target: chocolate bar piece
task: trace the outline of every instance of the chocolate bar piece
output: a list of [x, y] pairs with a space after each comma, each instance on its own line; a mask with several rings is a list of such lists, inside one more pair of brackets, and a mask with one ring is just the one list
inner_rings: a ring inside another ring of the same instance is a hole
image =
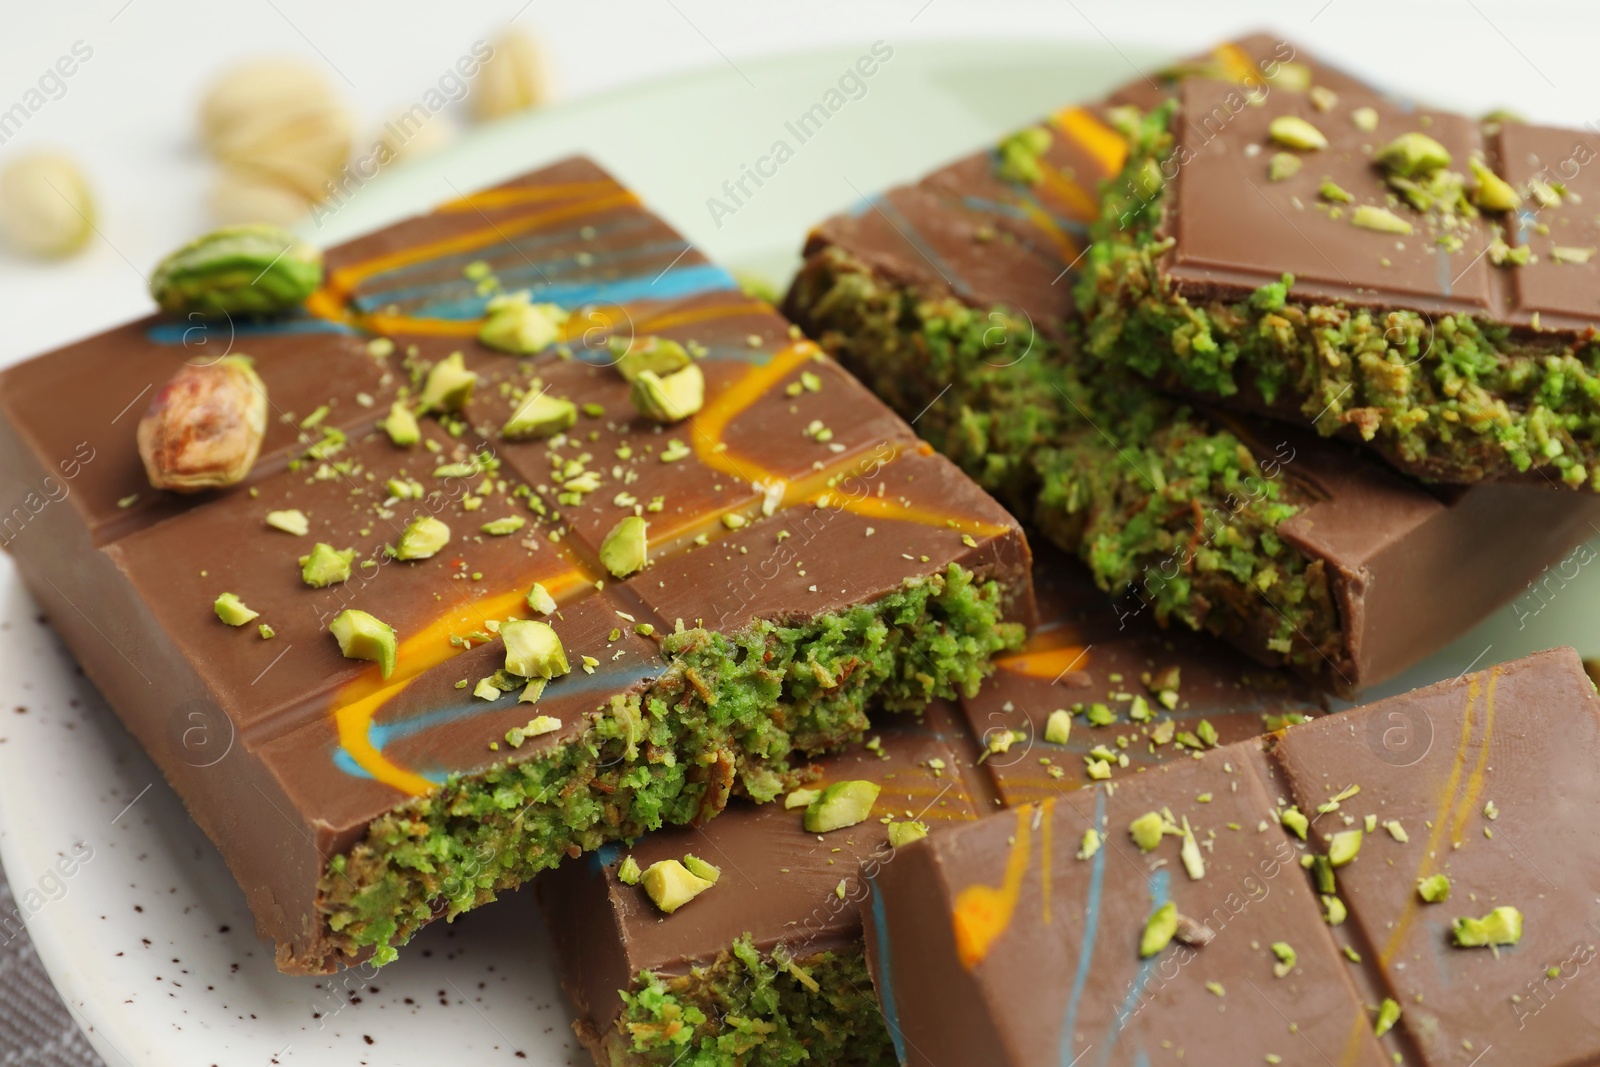
[[[1322, 707], [1303, 682], [1263, 668], [1205, 637], [1181, 633], [1167, 637], [1146, 623], [1120, 630], [1102, 623], [1101, 597], [1077, 562], [1046, 556], [1034, 568], [1043, 619], [1022, 650], [997, 658], [998, 670], [960, 709], [935, 701], [920, 723], [894, 722], [863, 749], [826, 761], [812, 790], [843, 779], [870, 779], [883, 786], [869, 822], [819, 837], [805, 832], [799, 810], [739, 803], [702, 830], [661, 831], [624, 850], [611, 846], [535, 880], [576, 1017], [576, 1030], [598, 1064], [663, 1064], [737, 1041], [751, 1064], [792, 1063], [802, 1048], [813, 1062], [891, 1063], [895, 1054], [865, 977], [859, 914], [860, 874], [897, 861], [886, 840], [889, 822], [919, 822], [934, 836], [994, 808], [1069, 794], [1101, 777], [1137, 782], [1145, 768], [1187, 764], [1196, 753], [1307, 719]], [[693, 854], [722, 868], [716, 886], [680, 911], [664, 916], [623, 873]]]
[[1579, 997], [1558, 995], [1592, 954], [1585, 927], [1595, 908], [1597, 848], [1576, 813], [1599, 799], [1585, 769], [1600, 750], [1600, 701], [1570, 648], [1534, 656], [1152, 771], [1110, 789], [1073, 793], [913, 843], [871, 876], [871, 900], [863, 905], [870, 968], [903, 1064], [1060, 1064], [1088, 1054], [1100, 1063], [1208, 1062], [1225, 1047], [1229, 1062], [1468, 1065], [1495, 1049], [1506, 1061], [1541, 1067], [1592, 1062], [1600, 1029]]
[[[1112, 123], [1124, 116], [1110, 105], [1066, 108], [1038, 128], [1029, 148], [1010, 139], [821, 225], [809, 238], [805, 263], [786, 300], [789, 314], [964, 469], [1057, 546], [1086, 560], [1123, 619], [1147, 615], [1221, 635], [1263, 662], [1288, 665], [1328, 687], [1347, 693], [1384, 681], [1439, 648], [1518, 592], [1540, 568], [1589, 536], [1600, 513], [1586, 498], [1507, 483], [1434, 493], [1395, 475], [1389, 465], [1347, 443], [1250, 415], [1228, 414], [1167, 398], [1133, 372], [1081, 353], [1070, 290], [1072, 271], [1087, 249], [1086, 227], [1100, 208], [1095, 185], [1122, 169], [1128, 144]], [[1260, 71], [1276, 71], [1273, 45], [1251, 44]]]
[[[669, 823], [704, 822], [735, 793], [766, 801], [797, 779], [790, 760], [858, 739], [870, 705], [905, 710], [976, 687], [992, 654], [1013, 645], [1031, 608], [1027, 548], [1014, 522], [970, 480], [919, 443], [901, 420], [588, 161], [572, 159], [331, 250], [326, 281], [301, 314], [269, 321], [140, 321], [7, 370], [0, 382], [0, 464], [7, 485], [54, 501], [8, 511], [6, 541], [24, 579], [92, 678], [227, 858], [284, 970], [317, 973], [370, 954], [384, 960], [422, 923], [481, 904], [562, 858]], [[262, 453], [245, 483], [187, 497], [150, 490], [134, 442], [139, 410], [178, 367], [249, 353], [272, 405]], [[704, 377], [704, 405], [689, 420], [661, 427], [632, 403], [617, 353], [671, 347]], [[489, 298], [525, 288], [559, 327], [557, 342], [526, 358], [493, 351], [476, 340]], [[399, 634], [393, 671], [344, 656], [329, 626], [347, 608], [366, 612]], [[475, 383], [465, 404], [391, 433], [391, 408], [413, 413], [437, 372]], [[513, 662], [500, 631], [512, 619], [548, 621], [565, 655]], [[544, 397], [566, 402], [565, 421], [533, 439], [501, 429]], [[551, 680], [523, 686], [531, 665]]]
[[1584, 164], [1600, 156], [1600, 140], [1585, 132], [1402, 107], [1359, 91], [1247, 94], [1221, 82], [1198, 78], [1183, 84], [1176, 104], [1155, 109], [1138, 130], [1134, 149], [1108, 195], [1077, 297], [1089, 320], [1088, 347], [1093, 354], [1170, 389], [1363, 441], [1408, 474], [1451, 484], [1510, 479], [1557, 487], [1600, 489], [1600, 418], [1592, 399], [1599, 385], [1593, 330], [1600, 317], [1600, 225], [1584, 205], [1600, 188]]

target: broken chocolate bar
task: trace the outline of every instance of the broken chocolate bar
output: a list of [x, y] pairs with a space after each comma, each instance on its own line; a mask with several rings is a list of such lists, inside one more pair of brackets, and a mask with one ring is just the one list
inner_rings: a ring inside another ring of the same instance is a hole
[[1136, 1064], [1167, 1058], [1209, 1062], [1224, 1048], [1229, 1062], [1467, 1065], [1494, 1048], [1508, 1061], [1538, 1067], [1590, 1062], [1600, 1033], [1580, 998], [1559, 996], [1593, 954], [1585, 935], [1594, 920], [1596, 844], [1575, 814], [1591, 799], [1586, 769], [1600, 746], [1600, 701], [1572, 649], [1544, 653], [1150, 771], [1111, 788], [1068, 794], [912, 843], [872, 874], [863, 913], [870, 967], [902, 1064], [1061, 1064], [1091, 1053], [1097, 1062]]
[[[1117, 174], [1126, 159], [1123, 114], [1110, 105], [1066, 108], [1040, 127], [1030, 146], [1006, 141], [824, 223], [812, 234], [786, 306], [790, 316], [914, 424], [919, 433], [1063, 549], [1084, 559], [1124, 620], [1145, 615], [1222, 635], [1262, 662], [1289, 667], [1346, 694], [1383, 681], [1436, 650], [1513, 596], [1543, 566], [1589, 536], [1600, 511], [1584, 497], [1505, 483], [1434, 493], [1397, 476], [1387, 464], [1352, 445], [1254, 416], [1221, 413], [1162, 396], [1134, 372], [1082, 354], [1070, 291], [1072, 271], [1087, 247], [1086, 228], [1099, 212], [1096, 184]], [[1263, 38], [1244, 50], [1270, 86], [1281, 78], [1273, 48]], [[1348, 96], [1350, 80], [1310, 63], [1312, 89], [1324, 78]]]
[[[1031, 610], [1027, 548], [1011, 518], [863, 388], [589, 162], [575, 159], [464, 198], [328, 252], [326, 281], [300, 313], [267, 320], [140, 321], [13, 368], [0, 377], [0, 464], [7, 486], [71, 488], [6, 534], [22, 577], [97, 685], [223, 852], [286, 972], [321, 972], [369, 955], [384, 960], [421, 924], [481, 904], [563, 858], [670, 823], [704, 822], [735, 793], [768, 800], [796, 781], [791, 753], [808, 756], [860, 737], [869, 705], [901, 710], [972, 690]], [[259, 460], [235, 487], [181, 496], [151, 490], [134, 443], [140, 405], [180, 366], [213, 362], [225, 352], [251, 357], [271, 407]]]
[[[1037, 562], [1034, 575], [1043, 619], [1021, 651], [997, 657], [998, 670], [959, 710], [937, 701], [918, 724], [897, 719], [863, 748], [824, 762], [819, 780], [790, 795], [797, 808], [731, 802], [729, 811], [700, 831], [662, 831], [625, 850], [612, 846], [535, 880], [581, 1037], [599, 1065], [655, 1065], [737, 1044], [750, 1065], [793, 1063], [802, 1051], [814, 1062], [892, 1063], [893, 1048], [866, 981], [858, 912], [862, 873], [896, 861], [890, 844], [946, 829], [996, 807], [1058, 796], [1104, 779], [1137, 781], [1146, 768], [1188, 763], [1197, 753], [1305, 720], [1321, 709], [1309, 688], [1287, 675], [1261, 668], [1208, 638], [1190, 634], [1162, 635], [1147, 623], [1119, 631], [1105, 622], [1101, 596], [1076, 561], [1046, 557]], [[799, 807], [834, 782], [867, 779], [882, 786], [869, 822], [818, 837], [806, 831]], [[716, 885], [682, 910], [664, 915], [636, 880], [643, 869], [692, 854], [722, 868]]]
[[1594, 326], [1600, 322], [1600, 226], [1584, 204], [1600, 190], [1585, 164], [1600, 157], [1600, 141], [1587, 133], [1403, 107], [1355, 90], [1320, 96], [1277, 91], [1254, 100], [1227, 84], [1201, 79], [1185, 82], [1175, 104], [1156, 108], [1138, 128], [1133, 152], [1109, 190], [1077, 296], [1088, 319], [1088, 351], [1170, 390], [1290, 420], [1364, 442], [1408, 474], [1449, 484], [1511, 479], [1545, 486], [1600, 489], [1600, 423]]

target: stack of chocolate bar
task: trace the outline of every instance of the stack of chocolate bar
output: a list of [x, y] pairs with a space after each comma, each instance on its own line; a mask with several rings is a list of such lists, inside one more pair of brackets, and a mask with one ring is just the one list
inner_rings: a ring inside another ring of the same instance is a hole
[[1600, 893], [1600, 844], [1586, 828], [1600, 701], [1570, 649], [1542, 654], [1353, 711], [1327, 714], [1327, 694], [1352, 695], [1418, 662], [1505, 602], [1600, 521], [1600, 269], [1576, 134], [1399, 106], [1278, 39], [1252, 36], [1133, 82], [817, 226], [781, 315], [749, 295], [593, 163], [570, 159], [321, 254], [265, 227], [222, 231], [171, 256], [152, 282], [162, 313], [0, 374], [0, 466], [7, 483], [66, 503], [24, 510], [5, 542], [31, 592], [228, 861], [287, 973], [391, 960], [415, 931], [534, 879], [583, 1043], [600, 1065], [1530, 1063], [1594, 1063], [1600, 1028], [1580, 987]]

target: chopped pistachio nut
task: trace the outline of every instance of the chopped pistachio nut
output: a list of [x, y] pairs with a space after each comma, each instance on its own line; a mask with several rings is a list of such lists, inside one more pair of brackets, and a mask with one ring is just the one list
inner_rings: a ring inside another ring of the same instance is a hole
[[308, 555], [300, 557], [298, 561], [301, 566], [302, 578], [305, 584], [314, 588], [321, 588], [349, 580], [356, 549], [337, 550], [327, 543], [317, 542]]
[[700, 410], [704, 401], [704, 376], [698, 365], [691, 365], [662, 377], [651, 371], [642, 371], [633, 381], [630, 398], [637, 411], [648, 419], [664, 424], [676, 423], [688, 418]]
[[1287, 180], [1298, 174], [1302, 168], [1303, 162], [1301, 157], [1288, 152], [1278, 152], [1271, 157], [1268, 167], [1268, 177], [1271, 182], [1278, 182]]
[[821, 796], [822, 789], [800, 788], [792, 791], [785, 796], [784, 806], [786, 810], [792, 810], [798, 808], [806, 808]]
[[1325, 908], [1324, 915], [1326, 923], [1330, 926], [1339, 926], [1348, 918], [1348, 910], [1345, 904], [1337, 895], [1325, 894], [1320, 897]]
[[1554, 246], [1549, 249], [1550, 258], [1557, 263], [1576, 264], [1588, 263], [1597, 250], [1592, 247]]
[[1523, 198], [1515, 189], [1480, 160], [1474, 158], [1468, 162], [1477, 184], [1472, 194], [1473, 202], [1485, 211], [1496, 212], [1514, 212], [1522, 206]]
[[549, 615], [556, 611], [557, 603], [551, 593], [540, 583], [536, 582], [531, 585], [526, 597], [526, 603], [531, 610], [543, 615]]
[[887, 829], [888, 839], [891, 847], [898, 848], [928, 835], [927, 825], [919, 821], [889, 822]]
[[1336, 183], [1330, 180], [1324, 180], [1319, 187], [1319, 195], [1324, 199], [1332, 202], [1349, 203], [1353, 202], [1354, 198], [1351, 194]]
[[1377, 111], [1370, 107], [1361, 107], [1352, 111], [1350, 116], [1353, 125], [1358, 129], [1364, 132], [1371, 132], [1377, 129], [1380, 117]]
[[1371, 205], [1361, 205], [1355, 208], [1351, 218], [1352, 224], [1358, 227], [1381, 232], [1407, 236], [1413, 232], [1412, 224], [1386, 208], [1382, 208]]
[[554, 629], [546, 623], [534, 620], [512, 620], [501, 623], [500, 634], [505, 647], [505, 670], [520, 677], [548, 679], [563, 676], [571, 671], [560, 640]]
[[519, 516], [508, 516], [485, 523], [480, 526], [480, 531], [491, 536], [505, 536], [515, 533], [523, 528], [526, 520]]
[[1336, 868], [1347, 864], [1355, 859], [1361, 847], [1364, 832], [1360, 829], [1351, 829], [1335, 833], [1329, 840], [1328, 855], [1329, 862]]
[[880, 791], [880, 785], [862, 779], [834, 783], [823, 789], [818, 797], [807, 807], [804, 818], [804, 830], [813, 833], [825, 833], [859, 824], [868, 818]]
[[1032, 185], [1038, 184], [1044, 177], [1038, 159], [1049, 149], [1053, 138], [1049, 130], [1041, 126], [1032, 126], [1009, 134], [1000, 141], [997, 148], [999, 158], [998, 173], [1005, 180]]
[[1328, 112], [1338, 105], [1338, 96], [1334, 91], [1324, 86], [1314, 85], [1307, 92], [1308, 97], [1315, 108], [1322, 112]]
[[225, 592], [217, 597], [213, 606], [217, 617], [229, 626], [241, 626], [258, 617], [260, 613], [250, 609], [235, 593]]
[[623, 578], [642, 569], [648, 560], [647, 525], [643, 517], [631, 515], [622, 519], [604, 538], [599, 550], [600, 561], [609, 573], [618, 578]]
[[559, 719], [551, 716], [540, 715], [529, 721], [525, 726], [512, 728], [506, 732], [505, 739], [510, 748], [519, 748], [527, 739], [558, 731], [562, 725]]
[[1383, 825], [1385, 829], [1395, 841], [1403, 844], [1409, 842], [1409, 837], [1402, 824], [1397, 820], [1388, 820]]
[[633, 856], [629, 855], [622, 860], [617, 869], [617, 879], [625, 885], [637, 885], [642, 876], [642, 872], [637, 862]]
[[721, 873], [720, 868], [705, 861], [689, 853], [684, 857], [683, 865], [695, 876], [713, 884], [717, 883]]
[[1270, 947], [1278, 962], [1274, 964], [1273, 970], [1276, 977], [1283, 978], [1293, 971], [1297, 962], [1297, 954], [1291, 945], [1286, 942], [1281, 941], [1273, 943]]
[[1051, 712], [1047, 719], [1044, 734], [1045, 740], [1052, 744], [1064, 745], [1068, 743], [1072, 721], [1071, 714], [1063, 709], [1058, 709]]
[[473, 696], [479, 699], [491, 701], [498, 700], [504, 693], [493, 683], [492, 679], [486, 677], [478, 682], [473, 691]]
[[470, 400], [477, 378], [465, 365], [463, 354], [458, 351], [450, 354], [431, 368], [425, 380], [420, 399], [422, 411], [462, 411]]
[[1417, 882], [1417, 889], [1419, 897], [1424, 901], [1430, 903], [1441, 902], [1448, 899], [1450, 891], [1450, 884], [1447, 876], [1443, 874], [1436, 874], [1425, 878], [1420, 878]]
[[536, 678], [528, 681], [518, 699], [518, 703], [529, 704], [536, 703], [542, 695], [547, 683], [547, 679], [541, 678]]
[[1177, 903], [1170, 901], [1160, 907], [1148, 918], [1140, 938], [1139, 952], [1140, 958], [1147, 958], [1158, 954], [1168, 946], [1177, 930], [1178, 924]]
[[624, 379], [632, 383], [646, 370], [659, 376], [669, 375], [688, 367], [692, 362], [689, 354], [682, 345], [674, 341], [654, 336], [632, 339], [612, 338], [611, 349], [616, 359], [615, 366]]
[[1129, 827], [1130, 836], [1142, 852], [1150, 852], [1159, 846], [1165, 831], [1166, 821], [1160, 812], [1150, 811], [1132, 820]]
[[258, 633], [263, 640], [271, 639], [276, 636], [275, 630], [269, 624], [263, 623], [258, 625]]
[[1448, 167], [1453, 159], [1446, 148], [1436, 140], [1419, 132], [1408, 132], [1397, 137], [1375, 153], [1375, 162], [1392, 174], [1407, 178], [1428, 175]]
[[1269, 125], [1269, 134], [1274, 141], [1287, 147], [1301, 150], [1312, 151], [1326, 149], [1329, 143], [1324, 134], [1309, 122], [1296, 116], [1283, 115], [1273, 119]]
[[561, 340], [562, 328], [570, 315], [566, 310], [554, 304], [534, 304], [527, 290], [495, 296], [487, 303], [485, 320], [478, 335], [479, 340], [490, 348], [513, 354], [534, 354]]
[[303, 536], [309, 532], [309, 520], [304, 513], [296, 509], [289, 510], [271, 511], [266, 514], [265, 521], [268, 526], [278, 530], [298, 536]]
[[393, 558], [404, 561], [422, 560], [432, 557], [449, 543], [451, 536], [450, 528], [445, 522], [431, 516], [420, 516], [412, 520], [401, 533], [397, 545], [390, 549], [389, 553]]
[[1191, 880], [1199, 881], [1204, 878], [1205, 870], [1204, 861], [1199, 844], [1194, 835], [1186, 816], [1184, 816], [1182, 826], [1182, 843], [1180, 851], [1180, 858]]
[[1279, 819], [1282, 825], [1293, 833], [1301, 840], [1305, 840], [1309, 825], [1309, 819], [1294, 806], [1286, 809], [1279, 814]]
[[338, 642], [342, 654], [347, 658], [365, 660], [378, 663], [382, 679], [388, 679], [394, 670], [398, 651], [398, 644], [394, 630], [367, 612], [354, 609], [346, 609], [333, 619], [329, 630]]
[[1385, 998], [1379, 1007], [1374, 1027], [1374, 1035], [1380, 1037], [1389, 1032], [1400, 1019], [1402, 1010], [1400, 1005], [1391, 998]]
[[690, 448], [681, 441], [674, 439], [670, 439], [660, 455], [661, 462], [666, 463], [676, 462], [685, 458], [692, 454]]
[[1090, 828], [1084, 832], [1077, 856], [1080, 860], [1087, 860], [1091, 858], [1097, 853], [1104, 843], [1104, 836], [1098, 829]]
[[1500, 906], [1481, 919], [1466, 917], [1456, 918], [1452, 931], [1454, 942], [1459, 947], [1496, 947], [1502, 945], [1514, 945], [1520, 940], [1522, 932], [1522, 915], [1516, 907]]
[[533, 392], [524, 398], [513, 414], [501, 428], [502, 436], [515, 440], [548, 438], [568, 429], [576, 423], [577, 409], [572, 401], [551, 396], [543, 392]]
[[713, 883], [695, 875], [678, 860], [663, 860], [655, 863], [645, 870], [641, 878], [642, 884], [648, 896], [662, 912], [670, 914], [712, 887]]

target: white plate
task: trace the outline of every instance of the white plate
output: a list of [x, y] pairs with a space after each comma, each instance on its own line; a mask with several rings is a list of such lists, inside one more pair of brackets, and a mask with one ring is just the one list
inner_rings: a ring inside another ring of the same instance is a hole
[[[68, 1005], [110, 1066], [253, 1065], [581, 1063], [532, 901], [524, 893], [425, 932], [374, 978], [355, 971], [329, 981], [280, 976], [218, 854], [63, 650], [7, 562], [0, 562], [0, 855], [37, 949]], [[328, 244], [570, 153], [587, 152], [633, 187], [716, 260], [781, 281], [790, 271], [807, 226], [871, 191], [913, 176], [1065, 101], [1084, 99], [1130, 76], [1127, 61], [1149, 62], [1141, 51], [1016, 42], [902, 47], [802, 145], [785, 124], [821, 101], [869, 46], [711, 69], [480, 130], [446, 154], [379, 177], [309, 234]], [[1563, 642], [1600, 651], [1600, 568], [1584, 566], [1597, 552], [1586, 548], [1533, 593], [1384, 691], [1395, 691]], [[735, 204], [723, 189], [782, 139], [795, 149], [793, 157]], [[713, 196], [737, 210], [716, 222], [706, 201]]]

